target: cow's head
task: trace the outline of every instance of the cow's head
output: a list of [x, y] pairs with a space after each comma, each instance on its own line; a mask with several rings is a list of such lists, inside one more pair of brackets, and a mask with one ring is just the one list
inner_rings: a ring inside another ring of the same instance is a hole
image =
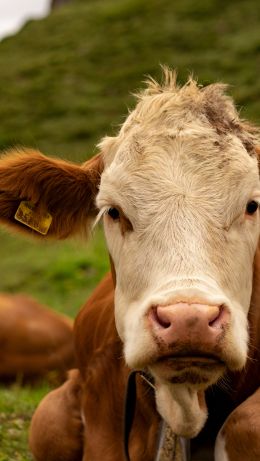
[[161, 86], [152, 80], [140, 96], [135, 110], [130, 114], [116, 137], [104, 139], [100, 145], [101, 155], [80, 166], [49, 159], [36, 153], [11, 153], [2, 159], [0, 165], [0, 216], [3, 222], [25, 229], [14, 217], [22, 199], [33, 203], [35, 216], [42, 216], [47, 211], [54, 217], [48, 234], [61, 238], [87, 227], [90, 218], [103, 217], [106, 238], [115, 277], [115, 315], [118, 332], [124, 344], [125, 360], [130, 367], [148, 369], [155, 379], [158, 410], [175, 432], [189, 437], [198, 433], [207, 418], [203, 391], [222, 376], [226, 370], [240, 370], [246, 363], [248, 348], [248, 332], [247, 319], [252, 291], [253, 263], [259, 236], [259, 216], [260, 188], [255, 135], [251, 127], [241, 121], [231, 99], [225, 95], [223, 85], [211, 85], [202, 89], [192, 79], [182, 88], [177, 87], [173, 73], [166, 72], [165, 83]]

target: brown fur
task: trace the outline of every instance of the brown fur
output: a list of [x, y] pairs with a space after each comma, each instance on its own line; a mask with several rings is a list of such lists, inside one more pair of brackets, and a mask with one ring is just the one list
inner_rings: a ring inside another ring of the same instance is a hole
[[[32, 421], [30, 436], [30, 444], [37, 461], [57, 461], [61, 459], [65, 461], [98, 461], [102, 460], [111, 461], [123, 461], [123, 418], [124, 396], [129, 370], [124, 363], [122, 345], [115, 328], [113, 312], [113, 283], [110, 273], [96, 289], [78, 316], [75, 327], [76, 354], [81, 378], [75, 378], [80, 383], [81, 389], [79, 394], [77, 386], [73, 391], [70, 382], [45, 398], [38, 408]], [[131, 435], [130, 446], [131, 459], [138, 461], [153, 461], [159, 418], [155, 409], [153, 393], [143, 381], [138, 380], [138, 404], [133, 431]], [[74, 452], [72, 447], [82, 445], [82, 426], [73, 423], [73, 414], [79, 413], [81, 405], [86, 425], [84, 432], [84, 455], [79, 454], [68, 458], [64, 455], [64, 445], [62, 441], [62, 436], [67, 440], [66, 449], [68, 453]], [[74, 395], [67, 404], [67, 394], [69, 386]], [[67, 429], [72, 423], [72, 429], [67, 439]], [[49, 424], [53, 425], [53, 430], [47, 430]], [[51, 453], [46, 451], [55, 446]], [[56, 398], [59, 405], [54, 404]], [[64, 405], [59, 404], [64, 401]]]
[[[75, 327], [75, 342], [79, 368], [84, 381], [83, 410], [86, 422], [84, 460], [98, 461], [102, 459], [109, 461], [120, 461], [124, 460], [123, 449], [123, 418], [124, 396], [129, 369], [125, 366], [123, 358], [122, 345], [115, 328], [113, 309], [113, 300], [114, 294], [112, 277], [110, 273], [100, 284], [78, 316]], [[132, 459], [139, 461], [144, 459], [148, 461], [153, 459], [154, 445], [156, 438], [158, 419], [155, 409], [153, 395], [150, 389], [139, 380], [138, 387], [138, 406], [134, 428], [130, 445]], [[111, 419], [111, 415], [117, 416]]]
[[258, 248], [255, 257], [253, 288], [249, 317], [250, 339], [248, 358], [245, 368], [243, 371], [232, 376], [232, 399], [236, 407], [226, 421], [222, 430], [226, 446], [226, 450], [229, 456], [230, 461], [235, 461], [240, 458], [246, 461], [258, 461], [260, 458], [260, 308], [260, 249]]
[[[37, 460], [52, 461], [78, 461], [82, 459], [83, 437], [83, 428], [80, 411], [80, 402], [82, 389], [80, 377], [77, 370], [70, 371], [70, 373], [67, 381], [59, 388], [49, 393], [41, 402], [32, 420], [31, 427], [31, 433], [29, 442], [32, 451]], [[35, 434], [41, 435], [35, 438]]]
[[49, 309], [41, 305], [30, 297], [23, 295], [14, 295], [0, 294], [0, 375], [1, 379], [10, 378], [17, 376], [24, 377], [33, 377], [46, 374], [49, 370], [59, 370], [64, 372], [69, 368], [74, 366], [75, 362], [73, 339], [73, 324], [72, 320]]
[[250, 341], [249, 346], [248, 359], [245, 367], [242, 373], [236, 374], [234, 377], [234, 381], [233, 386], [236, 392], [236, 399], [238, 403], [242, 402], [255, 392], [255, 391], [260, 384], [260, 307], [260, 248], [258, 248], [255, 257], [254, 270], [253, 289], [249, 314]]
[[14, 217], [21, 200], [27, 200], [38, 206], [40, 211], [47, 211], [52, 215], [53, 219], [48, 235], [49, 236], [61, 239], [76, 233], [87, 231], [89, 220], [95, 216], [96, 212], [94, 202], [103, 165], [102, 158], [98, 155], [81, 166], [61, 160], [45, 157], [39, 152], [31, 150], [24, 151], [10, 151], [1, 158], [0, 167], [0, 222], [19, 230], [39, 236], [36, 232], [15, 221]]
[[259, 461], [260, 457], [260, 387], [255, 393], [248, 398], [239, 406], [233, 411], [226, 421], [222, 430], [222, 434], [224, 438], [229, 461], [235, 461], [239, 460], [248, 461]]

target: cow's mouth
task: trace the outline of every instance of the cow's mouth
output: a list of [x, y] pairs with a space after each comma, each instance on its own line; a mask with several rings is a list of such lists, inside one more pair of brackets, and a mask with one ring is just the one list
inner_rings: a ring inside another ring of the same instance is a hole
[[218, 356], [213, 354], [204, 354], [197, 352], [193, 354], [185, 354], [179, 353], [175, 355], [165, 355], [158, 357], [156, 361], [150, 367], [152, 373], [173, 383], [209, 384], [209, 383], [214, 382], [222, 375], [226, 367], [226, 365], [222, 359]]
[[217, 356], [213, 354], [202, 354], [197, 352], [193, 354], [181, 354], [181, 353], [174, 355], [167, 355], [159, 357], [156, 362], [159, 364], [176, 368], [189, 367], [200, 367], [205, 368], [221, 364], [224, 365], [224, 362]]

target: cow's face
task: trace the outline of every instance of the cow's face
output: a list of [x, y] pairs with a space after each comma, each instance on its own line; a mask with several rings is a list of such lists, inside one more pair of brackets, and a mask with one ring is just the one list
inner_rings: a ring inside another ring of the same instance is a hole
[[[136, 109], [128, 118], [117, 138], [105, 139], [101, 145], [104, 153], [105, 166], [96, 203], [104, 217], [105, 236], [116, 273], [115, 312], [117, 329], [124, 343], [125, 360], [131, 368], [147, 368], [155, 378], [159, 411], [170, 422], [173, 413], [175, 431], [190, 435], [197, 432], [205, 420], [205, 415], [202, 390], [218, 380], [226, 369], [237, 370], [245, 366], [248, 343], [247, 318], [251, 297], [253, 261], [259, 236], [259, 215], [260, 187], [257, 160], [247, 149], [251, 141], [250, 135], [240, 125], [233, 105], [217, 86], [202, 90], [191, 84], [181, 89], [164, 90], [143, 96]], [[178, 408], [169, 410], [169, 395], [173, 396]], [[182, 409], [178, 428], [175, 424], [180, 405]], [[190, 421], [191, 413], [195, 418]], [[189, 416], [185, 415], [185, 406]]]

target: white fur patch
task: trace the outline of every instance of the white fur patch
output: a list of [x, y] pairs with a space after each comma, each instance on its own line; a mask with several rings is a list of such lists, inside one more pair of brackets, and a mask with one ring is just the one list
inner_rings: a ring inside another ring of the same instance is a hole
[[219, 433], [217, 438], [215, 446], [215, 450], [214, 457], [215, 461], [229, 461], [225, 446], [225, 440], [221, 433]]
[[185, 437], [193, 437], [197, 435], [204, 425], [207, 418], [207, 413], [206, 408], [201, 408], [198, 396], [198, 391], [182, 385], [176, 385], [165, 383], [156, 383], [156, 398], [157, 408], [162, 417], [168, 424], [175, 434]]

